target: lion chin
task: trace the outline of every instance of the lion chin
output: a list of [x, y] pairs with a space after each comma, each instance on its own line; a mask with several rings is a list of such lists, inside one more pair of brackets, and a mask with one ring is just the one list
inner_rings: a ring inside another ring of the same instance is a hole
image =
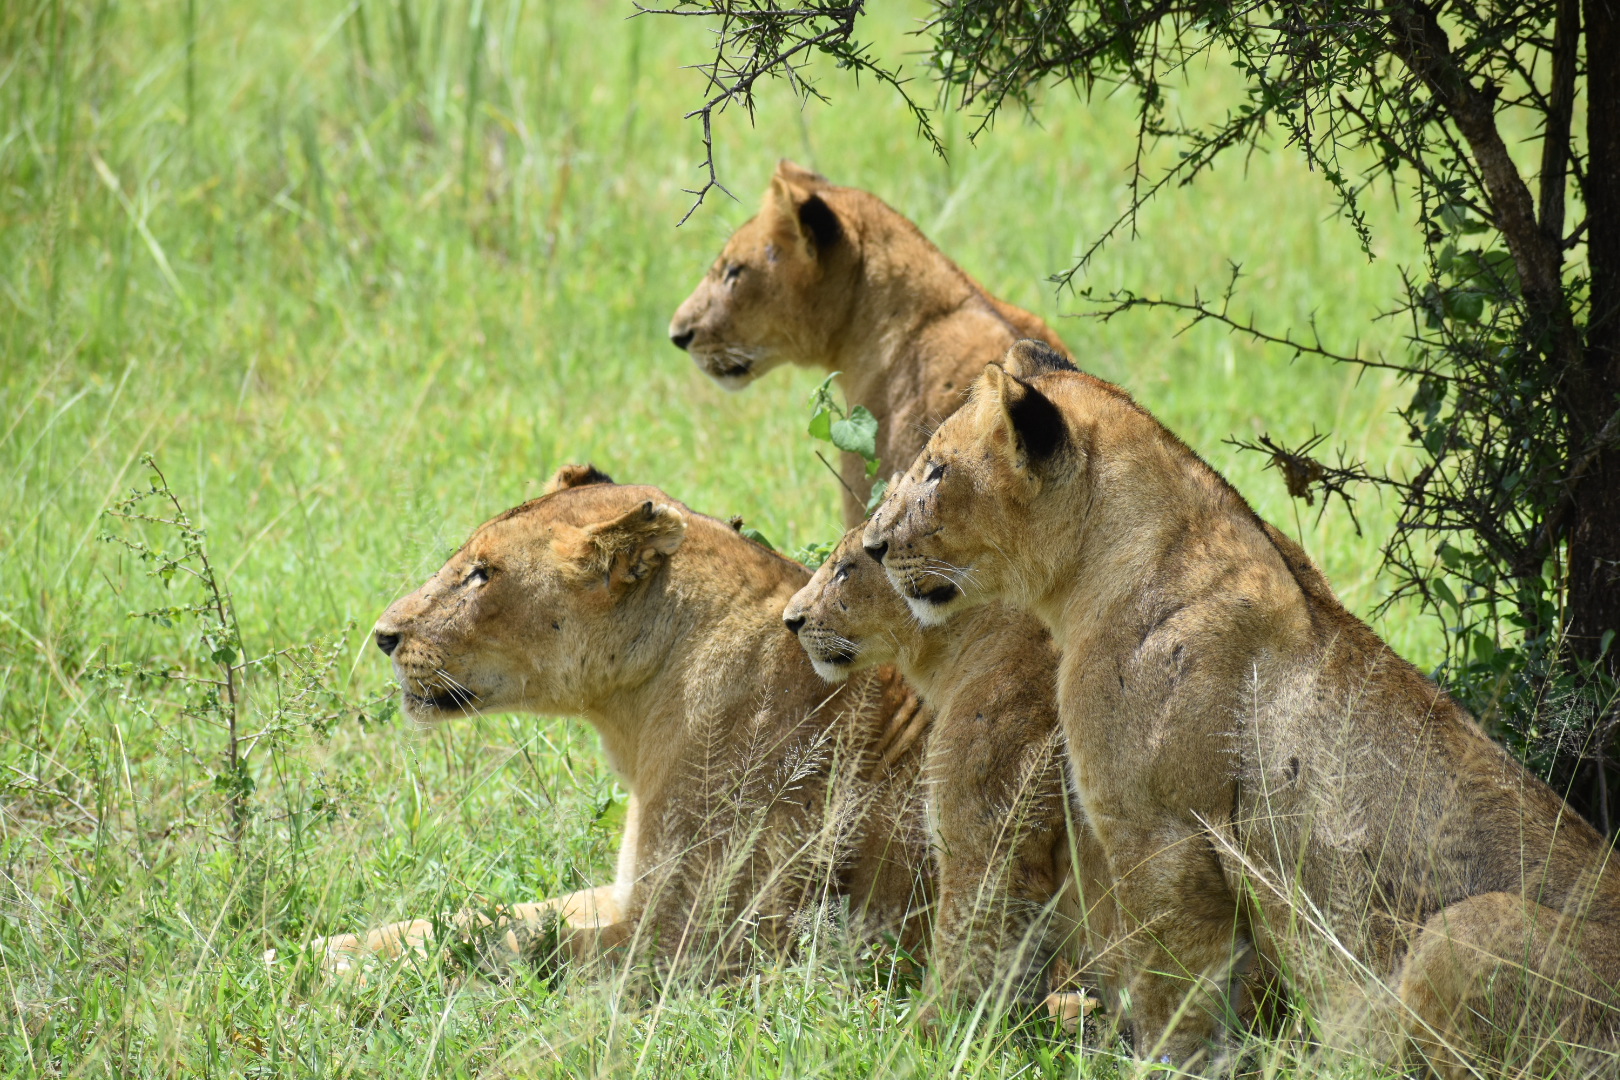
[[840, 683], [846, 681], [851, 673], [855, 657], [847, 652], [822, 658], [814, 655], [809, 656], [813, 669], [820, 678], [829, 683]]
[[710, 367], [705, 365], [703, 369], [708, 377], [726, 391], [733, 393], [740, 392], [758, 378], [751, 366]]
[[891, 572], [890, 579], [896, 589], [902, 596], [917, 622], [924, 627], [937, 627], [949, 622], [959, 606], [958, 602], [962, 597], [962, 592], [956, 585], [949, 583], [938, 585], [918, 594], [914, 585], [895, 580]]
[[736, 392], [744, 389], [778, 364], [769, 350], [761, 348], [724, 348], [711, 351], [693, 348], [693, 361], [707, 377], [727, 391]]

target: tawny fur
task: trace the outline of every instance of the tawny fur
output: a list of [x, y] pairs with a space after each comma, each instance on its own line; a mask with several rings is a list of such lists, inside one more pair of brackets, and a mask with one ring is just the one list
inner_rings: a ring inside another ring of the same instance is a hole
[[[772, 178], [759, 213], [735, 232], [696, 289], [674, 314], [669, 333], [705, 372], [728, 389], [739, 389], [783, 362], [837, 373], [849, 404], [865, 406], [878, 421], [879, 477], [907, 469], [935, 426], [960, 406], [966, 388], [988, 362], [996, 360], [1019, 338], [1035, 338], [1063, 350], [1062, 341], [1040, 318], [992, 296], [929, 241], [915, 225], [869, 192], [830, 184], [824, 178], [783, 159]], [[871, 482], [858, 455], [843, 454], [845, 526], [863, 521]]]
[[[850, 903], [852, 931], [863, 938], [894, 932], [909, 943], [919, 938], [930, 882], [920, 791], [916, 701], [891, 668], [873, 671], [829, 692], [779, 619], [782, 606], [809, 578], [808, 570], [744, 538], [727, 524], [693, 512], [654, 488], [606, 483], [601, 474], [572, 467], [559, 473], [556, 490], [486, 522], [428, 583], [388, 608], [374, 632], [390, 650], [408, 718], [426, 724], [475, 713], [512, 712], [585, 716], [631, 797], [615, 884], [500, 913], [501, 929], [523, 936], [548, 912], [560, 913], [571, 950], [626, 944], [661, 962], [733, 965], [759, 943], [776, 951], [793, 947], [803, 915], [822, 902]], [[396, 952], [422, 943], [432, 926], [419, 920], [325, 943], [338, 968], [367, 951]], [[476, 928], [488, 920], [468, 911], [455, 925]]]
[[[933, 428], [962, 404], [965, 388], [983, 366], [1021, 338], [1038, 338], [1062, 350], [1062, 341], [1040, 318], [994, 297], [934, 246], [910, 221], [868, 192], [832, 185], [822, 177], [785, 160], [778, 164], [757, 215], [737, 231], [670, 324], [670, 335], [707, 373], [729, 389], [740, 389], [775, 366], [791, 363], [837, 373], [849, 404], [866, 406], [878, 421], [879, 476], [887, 477], [909, 465]], [[947, 948], [958, 930], [998, 951], [997, 941], [1018, 941], [1023, 932], [1016, 927], [1000, 928], [988, 912], [971, 927], [951, 913], [970, 895], [998, 892], [985, 849], [963, 861], [942, 860], [947, 881], [940, 933]], [[984, 827], [983, 821], [957, 821], [957, 813], [974, 816], [993, 801], [970, 771], [936, 772], [934, 812], [942, 834], [965, 839]], [[845, 453], [841, 465], [845, 524], [862, 521], [871, 482], [860, 457]], [[1037, 744], [999, 743], [1001, 766], [1046, 759], [1049, 729], [1034, 733]], [[1008, 613], [1009, 639], [982, 643], [986, 655], [1010, 655], [1040, 631]], [[936, 759], [963, 739], [960, 728], [931, 734]], [[987, 970], [975, 978], [987, 986], [993, 979]]]
[[[1317, 575], [1301, 572], [1236, 491], [1118, 388], [1071, 370], [1018, 379], [991, 365], [976, 385], [972, 403], [944, 423], [874, 516], [862, 539], [916, 613], [936, 623], [990, 598], [1021, 605], [1049, 626], [1062, 651], [1058, 700], [1078, 789], [1116, 878], [1115, 894], [1130, 934], [1125, 958], [1138, 1052], [1190, 1060], [1216, 1035], [1227, 985], [1251, 948], [1289, 974], [1329, 1018], [1356, 1000], [1397, 1014], [1406, 1039], [1442, 1075], [1462, 1077], [1470, 1069], [1612, 1071], [1616, 1059], [1598, 1051], [1559, 1064], [1559, 1041], [1614, 1046], [1620, 1020], [1620, 879], [1602, 838], [1480, 730], [1474, 719], [1341, 606]], [[944, 593], [934, 586], [945, 567], [956, 586]]]
[[1067, 791], [1055, 696], [1058, 658], [1044, 627], [1029, 617], [1000, 606], [983, 606], [946, 627], [920, 628], [877, 564], [862, 550], [858, 526], [847, 533], [811, 580], [789, 603], [782, 615], [818, 671], [828, 682], [840, 682], [876, 665], [894, 663], [935, 714], [927, 734], [923, 774], [939, 884], [929, 965], [940, 993], [963, 1004], [1039, 994], [1050, 962], [1060, 956], [1088, 971], [1082, 978], [1095, 986], [1093, 968], [1105, 963], [1113, 924], [1106, 858], [1083, 821], [1076, 821]]

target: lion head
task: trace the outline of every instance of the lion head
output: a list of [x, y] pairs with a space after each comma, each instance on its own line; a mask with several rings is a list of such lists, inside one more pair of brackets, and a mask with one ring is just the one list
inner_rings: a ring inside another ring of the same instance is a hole
[[[1019, 578], [1019, 568], [1038, 567], [1053, 543], [1072, 543], [1073, 522], [1064, 522], [1047, 538], [1040, 527], [1053, 515], [1031, 515], [1030, 506], [1045, 485], [1083, 483], [1088, 462], [1085, 434], [1072, 430], [1062, 411], [1040, 389], [1053, 381], [1078, 378], [1104, 391], [1104, 397], [1135, 411], [1128, 395], [1114, 386], [1081, 374], [1065, 358], [1041, 342], [1026, 340], [1014, 344], [1000, 364], [990, 364], [972, 388], [970, 403], [948, 418], [935, 432], [908, 472], [893, 486], [865, 529], [862, 546], [883, 566], [891, 582], [923, 625], [942, 624], [953, 612], [1000, 596], [1022, 605], [1034, 604], [1043, 583]], [[1032, 553], [1028, 558], [1008, 558], [1014, 550]]]
[[559, 471], [545, 494], [485, 523], [424, 586], [390, 606], [373, 629], [377, 645], [392, 661], [406, 716], [420, 725], [464, 715], [495, 712], [577, 713], [653, 671], [663, 657], [662, 638], [678, 631], [662, 626], [655, 609], [661, 568], [684, 541], [686, 516], [655, 488], [616, 485], [590, 466], [569, 466]]
[[841, 313], [851, 301], [846, 263], [852, 256], [839, 217], [822, 195], [831, 187], [824, 178], [785, 160], [778, 163], [758, 214], [734, 233], [695, 291], [679, 307], [668, 329], [673, 343], [689, 352], [702, 371], [728, 389], [738, 390], [776, 366], [826, 354], [830, 334], [843, 320]]
[[856, 671], [895, 660], [898, 651], [917, 629], [906, 605], [889, 584], [882, 567], [862, 549], [862, 525], [849, 529], [810, 581], [789, 602], [783, 613], [783, 622], [796, 636], [818, 675], [829, 682], [840, 682]]

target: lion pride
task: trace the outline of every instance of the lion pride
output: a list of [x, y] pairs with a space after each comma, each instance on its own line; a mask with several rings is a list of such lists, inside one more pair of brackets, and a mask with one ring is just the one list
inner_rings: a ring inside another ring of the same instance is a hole
[[1389, 1030], [1445, 1077], [1481, 1070], [1614, 1076], [1620, 1029], [1620, 875], [1606, 841], [1488, 737], [1465, 711], [1344, 608], [1318, 578], [1300, 573], [1236, 490], [1118, 388], [1081, 373], [1041, 344], [1022, 342], [1007, 366], [987, 366], [968, 405], [944, 423], [868, 524], [862, 542], [922, 622], [936, 624], [991, 599], [1020, 605], [1048, 624], [1062, 652], [1057, 701], [1087, 819], [1109, 857], [1121, 917], [1131, 929], [1122, 963], [1138, 1053], [1185, 1063], [1203, 1054], [1218, 1034], [1226, 993], [1251, 952], [1282, 972], [1326, 1021], [1360, 1009], [1359, 1045]]

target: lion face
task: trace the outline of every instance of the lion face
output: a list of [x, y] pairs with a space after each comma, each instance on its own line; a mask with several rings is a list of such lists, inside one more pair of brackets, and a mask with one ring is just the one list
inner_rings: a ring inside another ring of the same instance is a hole
[[1031, 384], [1008, 370], [1037, 374], [1074, 368], [1040, 342], [1015, 343], [1002, 364], [990, 364], [973, 387], [971, 401], [940, 425], [908, 472], [891, 489], [863, 532], [863, 546], [883, 567], [891, 583], [923, 626], [940, 625], [955, 612], [995, 598], [1029, 602], [1029, 583], [1020, 580], [1013, 568], [1030, 564], [1031, 559], [1010, 557], [1033, 549], [1038, 564], [1039, 540], [1032, 529], [1029, 508], [1035, 496], [1074, 460], [1072, 440], [1059, 409]]
[[645, 675], [661, 654], [657, 620], [647, 617], [647, 599], [660, 585], [658, 572], [684, 538], [685, 521], [679, 510], [663, 503], [657, 490], [584, 481], [588, 486], [560, 489], [501, 515], [480, 527], [460, 550], [420, 589], [390, 606], [375, 626], [375, 642], [392, 661], [406, 716], [421, 725], [459, 716], [493, 712], [588, 713], [594, 704]]
[[733, 235], [698, 287], [679, 307], [668, 329], [673, 344], [689, 352], [699, 368], [725, 388], [736, 391], [783, 362], [810, 363], [827, 352], [829, 335], [839, 321], [840, 291], [836, 286], [841, 249], [849, 247], [838, 218], [820, 194], [828, 187], [824, 179], [785, 160], [778, 165], [759, 213]]
[[792, 598], [783, 612], [783, 622], [795, 634], [818, 675], [829, 682], [840, 682], [856, 671], [894, 660], [901, 643], [917, 631], [909, 610], [891, 586], [881, 566], [862, 549], [862, 526], [849, 530], [807, 585]]

